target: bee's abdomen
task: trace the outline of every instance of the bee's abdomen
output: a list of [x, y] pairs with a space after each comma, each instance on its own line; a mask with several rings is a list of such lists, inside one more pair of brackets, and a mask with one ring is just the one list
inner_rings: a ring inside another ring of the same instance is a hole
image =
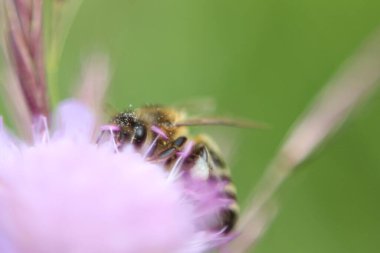
[[222, 182], [223, 187], [219, 195], [223, 198], [228, 199], [230, 203], [219, 211], [218, 216], [218, 220], [213, 228], [213, 229], [222, 230], [227, 234], [234, 228], [238, 218], [239, 212], [239, 207], [237, 201], [236, 189], [231, 179], [230, 173], [229, 169], [223, 159], [208, 145], [206, 141], [203, 143], [199, 138], [198, 141], [185, 161], [184, 166], [184, 171], [197, 177], [201, 177], [201, 179], [213, 181]]

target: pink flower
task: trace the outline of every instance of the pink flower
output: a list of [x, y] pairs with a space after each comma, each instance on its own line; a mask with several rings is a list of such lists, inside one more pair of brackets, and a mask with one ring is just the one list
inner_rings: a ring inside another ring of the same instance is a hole
[[67, 101], [60, 105], [56, 114], [56, 126], [51, 136], [42, 117], [35, 126], [34, 131], [35, 140], [33, 144], [28, 144], [11, 136], [2, 125], [0, 129], [0, 251], [5, 253], [64, 252], [171, 252], [189, 253], [205, 252], [219, 246], [229, 239], [220, 231], [211, 231], [206, 224], [212, 223], [217, 211], [229, 202], [219, 197], [217, 193], [223, 185], [199, 182], [185, 178], [170, 180], [169, 173], [158, 165], [145, 161], [142, 155], [128, 147], [119, 153], [115, 152], [111, 138], [98, 145], [92, 141], [94, 133], [94, 116], [85, 106], [76, 101]]

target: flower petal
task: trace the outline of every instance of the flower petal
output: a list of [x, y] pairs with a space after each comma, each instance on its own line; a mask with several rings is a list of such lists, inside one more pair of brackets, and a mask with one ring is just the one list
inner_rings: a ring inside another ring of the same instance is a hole
[[90, 109], [83, 104], [76, 100], [70, 99], [72, 100], [67, 100], [61, 103], [57, 110], [55, 121], [55, 129], [53, 138], [61, 138], [65, 137], [80, 141], [89, 141], [93, 135], [94, 129], [95, 119]]

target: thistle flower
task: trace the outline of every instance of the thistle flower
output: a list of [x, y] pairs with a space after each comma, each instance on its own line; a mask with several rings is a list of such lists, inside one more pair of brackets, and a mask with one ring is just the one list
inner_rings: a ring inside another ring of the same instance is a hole
[[115, 153], [112, 139], [104, 140], [98, 145], [91, 141], [94, 124], [94, 117], [86, 107], [76, 101], [66, 101], [59, 106], [56, 118], [57, 125], [52, 133], [47, 129], [45, 118], [40, 118], [34, 143], [30, 145], [14, 138], [2, 126], [0, 133], [0, 252], [195, 252], [203, 252], [221, 245], [229, 239], [220, 231], [210, 231], [205, 224], [211, 223], [216, 211], [229, 203], [217, 195], [222, 185], [209, 184], [188, 179], [170, 181], [169, 174], [159, 166], [148, 162], [131, 148]]

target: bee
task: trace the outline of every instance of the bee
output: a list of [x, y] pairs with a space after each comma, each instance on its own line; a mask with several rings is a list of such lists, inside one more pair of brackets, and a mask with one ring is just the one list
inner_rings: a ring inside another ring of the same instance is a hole
[[[222, 125], [244, 127], [256, 127], [256, 123], [220, 118], [187, 118], [185, 114], [175, 108], [151, 105], [119, 113], [113, 116], [110, 123], [117, 128], [113, 133], [114, 142], [119, 151], [126, 147], [133, 147], [147, 159], [154, 162], [158, 162], [163, 164], [165, 169], [170, 170], [177, 168], [182, 172], [186, 172], [195, 177], [200, 179], [220, 182], [224, 182], [224, 188], [220, 194], [229, 200], [230, 204], [218, 213], [218, 220], [215, 229], [221, 229], [226, 234], [233, 230], [238, 218], [239, 208], [237, 201], [236, 189], [231, 179], [230, 171], [222, 157], [218, 148], [212, 140], [204, 135], [199, 135], [191, 137], [189, 133], [189, 126], [204, 125]], [[181, 153], [187, 153], [181, 157]], [[174, 164], [180, 162], [180, 164]]]

